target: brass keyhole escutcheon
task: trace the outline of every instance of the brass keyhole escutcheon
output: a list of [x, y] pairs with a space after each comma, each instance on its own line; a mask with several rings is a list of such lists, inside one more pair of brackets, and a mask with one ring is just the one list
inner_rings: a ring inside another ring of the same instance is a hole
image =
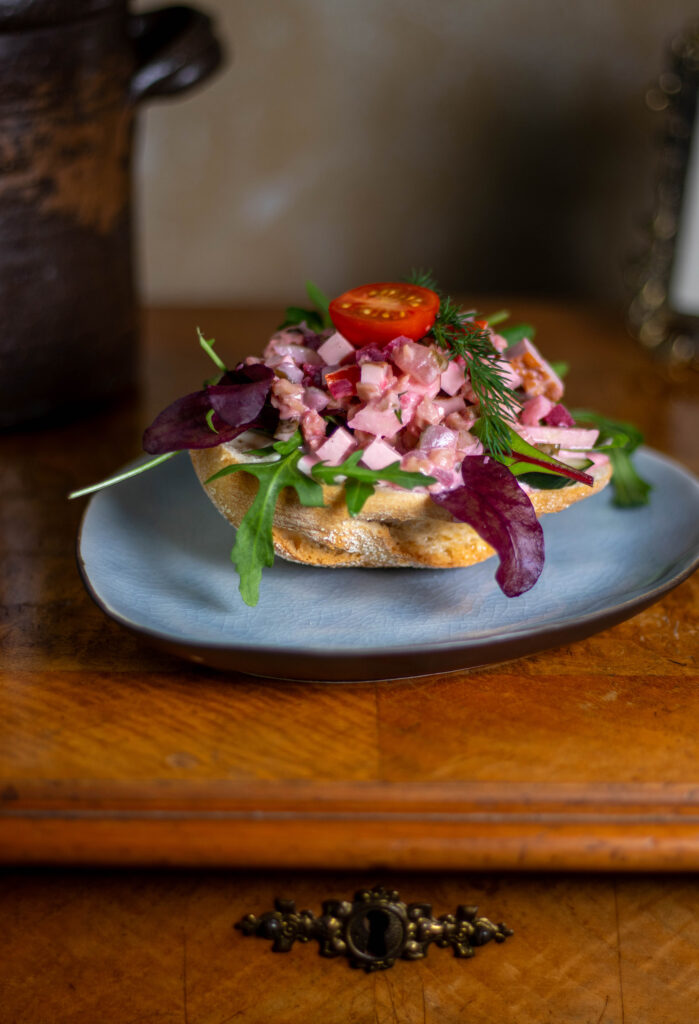
[[478, 915], [478, 907], [460, 904], [455, 913], [434, 917], [429, 903], [404, 903], [396, 891], [377, 886], [357, 891], [353, 901], [332, 899], [324, 901], [322, 915], [318, 917], [309, 910], [297, 910], [294, 900], [275, 899], [275, 909], [258, 916], [249, 913], [235, 926], [248, 935], [256, 935], [272, 940], [274, 952], [288, 952], [296, 942], [318, 941], [320, 954], [327, 957], [346, 957], [351, 965], [369, 972], [391, 968], [397, 959], [416, 960], [424, 957], [430, 944], [451, 948], [456, 957], [471, 958], [476, 948], [492, 940], [500, 944], [513, 933], [504, 923], [496, 924]]

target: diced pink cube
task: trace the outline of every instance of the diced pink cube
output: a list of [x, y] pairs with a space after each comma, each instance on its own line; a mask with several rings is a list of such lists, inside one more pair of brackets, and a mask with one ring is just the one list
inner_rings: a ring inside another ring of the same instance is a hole
[[356, 447], [356, 443], [352, 435], [344, 427], [338, 427], [330, 437], [317, 449], [316, 454], [319, 459], [331, 465], [339, 465]]
[[368, 445], [365, 450], [360, 461], [368, 468], [374, 470], [380, 470], [396, 462], [400, 462], [401, 458], [400, 454], [390, 445], [384, 441], [377, 438]]
[[355, 351], [354, 347], [339, 332], [335, 332], [318, 348], [317, 353], [327, 365], [338, 365], [351, 354]]
[[441, 374], [440, 381], [441, 389], [448, 395], [453, 396], [457, 394], [463, 386], [465, 381], [464, 369], [456, 360], [452, 360], [445, 371]]
[[527, 400], [524, 404], [521, 416], [521, 422], [526, 425], [531, 426], [538, 426], [540, 421], [554, 408], [554, 403], [543, 395], [538, 395], [533, 398]]

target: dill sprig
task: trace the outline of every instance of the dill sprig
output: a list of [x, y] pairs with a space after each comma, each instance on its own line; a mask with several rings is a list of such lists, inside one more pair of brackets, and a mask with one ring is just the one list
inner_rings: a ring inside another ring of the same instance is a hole
[[501, 373], [499, 354], [492, 344], [489, 330], [475, 320], [473, 311], [464, 311], [451, 297], [441, 293], [429, 271], [412, 270], [407, 282], [434, 290], [440, 297], [440, 307], [430, 333], [437, 345], [446, 351], [451, 360], [459, 354], [465, 361], [473, 392], [478, 403], [481, 423], [481, 439], [485, 449], [496, 458], [509, 455], [511, 451], [509, 420], [515, 418], [520, 403]]
[[405, 282], [432, 290], [441, 297], [441, 293], [433, 276], [431, 270], [427, 270], [419, 268], [412, 268], [410, 272], [405, 278]]

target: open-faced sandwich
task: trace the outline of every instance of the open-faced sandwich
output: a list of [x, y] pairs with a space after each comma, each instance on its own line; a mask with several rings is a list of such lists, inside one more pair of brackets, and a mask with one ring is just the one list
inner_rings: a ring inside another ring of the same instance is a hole
[[345, 293], [328, 303], [314, 286], [308, 288], [317, 310], [293, 309], [262, 352], [229, 369], [202, 334], [199, 341], [218, 367], [217, 378], [166, 408], [144, 433], [144, 449], [155, 457], [149, 466], [180, 450], [189, 448], [195, 471], [215, 506], [238, 529], [231, 557], [240, 574], [240, 591], [247, 605], [256, 604], [262, 571], [277, 554], [292, 561], [327, 566], [463, 568], [498, 554], [497, 583], [508, 598], [522, 594], [535, 584], [544, 565], [544, 538], [538, 516], [559, 511], [603, 489], [613, 473], [609, 455], [631, 446], [634, 439], [605, 420], [586, 413], [581, 426], [563, 404], [562, 368], [548, 364], [533, 343], [531, 326], [503, 328], [504, 312], [484, 317], [441, 296], [427, 275], [414, 274], [409, 281], [371, 284]]

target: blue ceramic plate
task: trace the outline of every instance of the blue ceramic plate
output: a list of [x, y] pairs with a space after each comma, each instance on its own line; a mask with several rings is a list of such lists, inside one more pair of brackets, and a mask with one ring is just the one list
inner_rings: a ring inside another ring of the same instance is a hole
[[699, 484], [683, 467], [646, 448], [637, 455], [638, 470], [655, 486], [649, 506], [623, 511], [611, 505], [611, 488], [558, 514], [543, 517], [547, 562], [538, 584], [524, 596], [507, 600], [494, 582], [495, 558], [468, 569], [437, 570], [387, 569], [317, 569], [278, 561], [264, 573], [258, 607], [245, 607], [238, 593], [238, 578], [228, 559], [234, 533], [206, 498], [184, 453], [155, 469], [95, 495], [87, 506], [78, 543], [79, 564], [88, 590], [107, 615], [165, 649], [218, 668], [278, 678], [337, 681], [396, 678], [465, 668], [501, 661], [578, 639], [632, 616], [689, 576], [699, 561]]

